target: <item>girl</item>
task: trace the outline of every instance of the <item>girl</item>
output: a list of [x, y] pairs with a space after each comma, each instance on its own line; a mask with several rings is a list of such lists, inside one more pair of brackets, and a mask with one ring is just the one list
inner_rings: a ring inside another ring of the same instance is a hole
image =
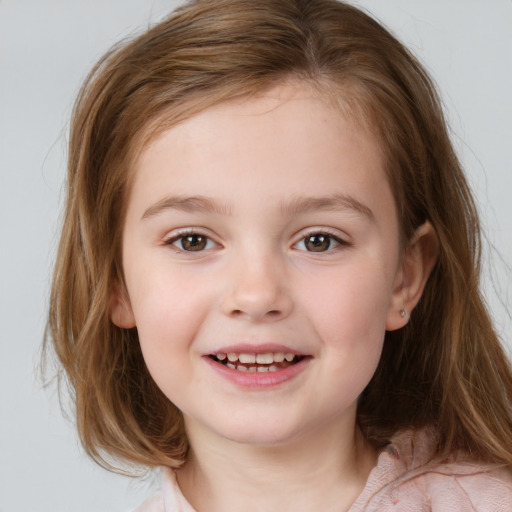
[[512, 374], [479, 292], [479, 226], [473, 200], [449, 139], [436, 92], [424, 70], [405, 48], [379, 24], [358, 9], [334, 0], [261, 0], [195, 0], [129, 44], [114, 49], [94, 68], [77, 100], [71, 131], [67, 205], [52, 290], [50, 317], [50, 336], [75, 394], [78, 431], [90, 456], [110, 469], [121, 468], [114, 461], [163, 468], [162, 491], [139, 509], [143, 511], [318, 510], [454, 510], [503, 511], [512, 509]]

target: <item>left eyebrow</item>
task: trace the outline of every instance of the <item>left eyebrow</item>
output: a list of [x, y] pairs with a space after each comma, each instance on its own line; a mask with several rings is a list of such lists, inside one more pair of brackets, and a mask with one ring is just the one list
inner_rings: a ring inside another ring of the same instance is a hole
[[294, 198], [281, 208], [284, 213], [296, 215], [313, 211], [325, 211], [352, 210], [361, 215], [371, 220], [375, 219], [373, 212], [370, 208], [351, 196], [343, 193], [338, 193], [333, 195], [318, 197], [302, 197]]

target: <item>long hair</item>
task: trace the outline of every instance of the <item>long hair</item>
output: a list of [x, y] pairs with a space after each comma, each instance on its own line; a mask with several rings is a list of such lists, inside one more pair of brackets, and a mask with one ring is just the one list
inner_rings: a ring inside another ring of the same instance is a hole
[[434, 424], [440, 432], [439, 453], [456, 449], [469, 450], [475, 458], [512, 464], [511, 370], [483, 302], [479, 286], [480, 260], [480, 227], [472, 195], [451, 144], [436, 89], [421, 65], [386, 29], [362, 11], [335, 0], [196, 0], [187, 4], [137, 38], [112, 49], [89, 73], [75, 105], [70, 134], [66, 205], [51, 294], [47, 343], [52, 341], [75, 399], [78, 431], [88, 454], [101, 464], [115, 470], [115, 459], [148, 466], [165, 465], [178, 468], [187, 456], [187, 443], [181, 414], [156, 386], [144, 365], [136, 329], [124, 330], [113, 325], [109, 317], [109, 299], [115, 286], [124, 287], [121, 260], [121, 232], [135, 158], [146, 143], [162, 131], [208, 107], [230, 99], [251, 96], [290, 79], [308, 82], [346, 105], [357, 119], [375, 133], [380, 144], [385, 168], [396, 201], [403, 245], [426, 219], [434, 226], [439, 242], [439, 259], [407, 327], [386, 334], [382, 357], [376, 373], [359, 400], [357, 420], [367, 440], [379, 447], [398, 430]]

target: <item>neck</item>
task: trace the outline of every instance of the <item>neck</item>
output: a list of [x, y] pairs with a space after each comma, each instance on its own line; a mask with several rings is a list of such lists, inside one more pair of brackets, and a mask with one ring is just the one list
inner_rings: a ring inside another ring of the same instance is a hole
[[258, 446], [235, 443], [225, 438], [196, 443], [190, 438], [192, 448], [188, 463], [178, 473], [178, 481], [183, 493], [198, 512], [227, 512], [243, 510], [247, 512], [269, 510], [303, 512], [317, 510], [347, 510], [363, 489], [369, 474], [376, 461], [376, 453], [365, 441], [356, 426], [340, 431], [340, 424], [335, 424], [330, 431], [312, 432], [288, 443], [277, 446]]

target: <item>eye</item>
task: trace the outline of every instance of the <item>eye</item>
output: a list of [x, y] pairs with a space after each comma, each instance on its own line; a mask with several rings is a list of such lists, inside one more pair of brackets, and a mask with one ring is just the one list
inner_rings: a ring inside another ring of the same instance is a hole
[[342, 245], [348, 245], [343, 240], [328, 233], [319, 232], [317, 233], [311, 233], [299, 241], [295, 246], [297, 249], [310, 252], [326, 252]]
[[217, 244], [212, 240], [206, 236], [202, 234], [198, 233], [189, 233], [183, 234], [170, 238], [165, 244], [171, 245], [181, 250], [191, 252], [197, 252], [215, 248]]

